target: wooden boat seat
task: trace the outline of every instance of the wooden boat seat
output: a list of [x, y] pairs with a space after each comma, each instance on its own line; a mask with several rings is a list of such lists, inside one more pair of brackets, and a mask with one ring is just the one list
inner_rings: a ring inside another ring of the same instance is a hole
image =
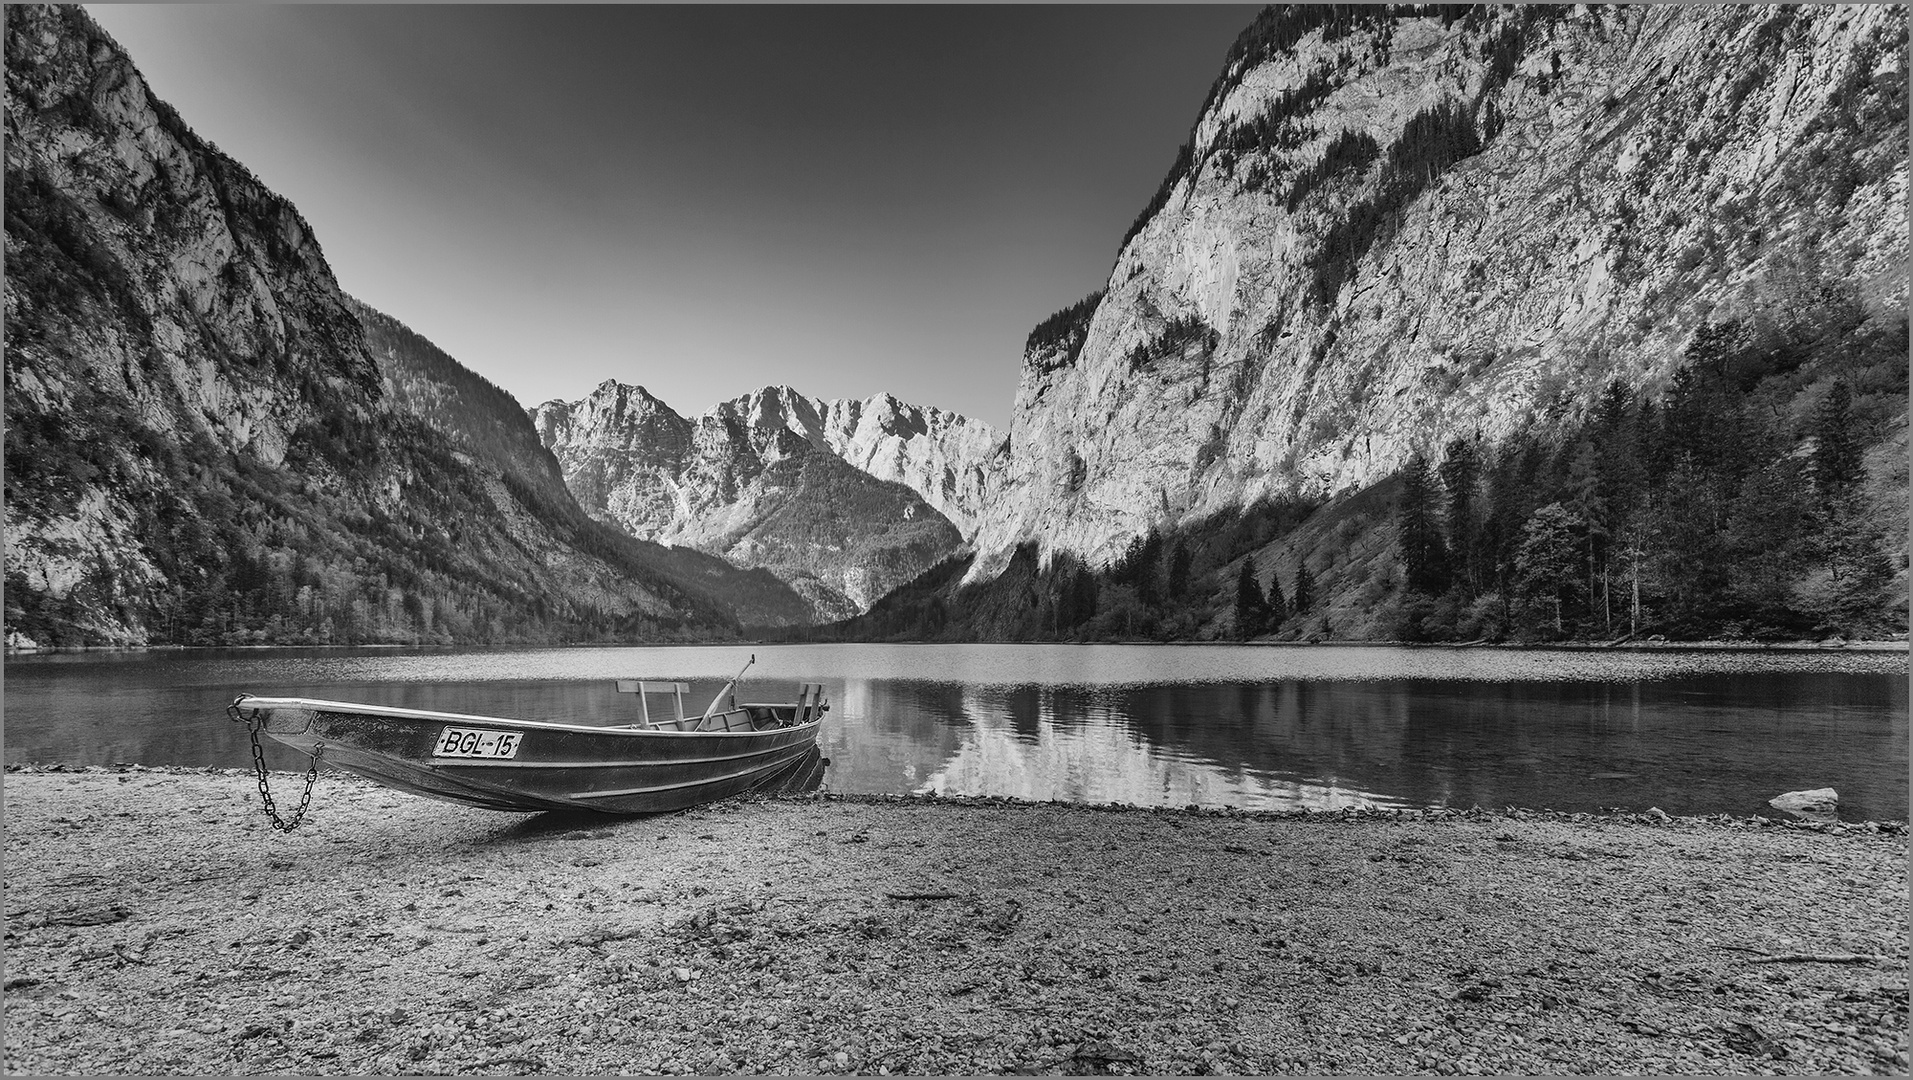
[[795, 723], [802, 725], [821, 715], [824, 692], [823, 683], [802, 683], [800, 687]]
[[752, 729], [748, 713], [740, 708], [714, 714], [705, 718], [694, 718], [689, 722], [693, 725], [685, 730], [718, 731], [747, 731]]
[[[736, 707], [707, 716], [688, 716], [684, 714], [683, 699], [689, 688], [687, 683], [634, 680], [617, 680], [618, 692], [638, 695], [641, 718], [639, 722], [614, 726], [620, 728], [695, 732], [700, 731], [742, 732], [768, 730], [786, 725], [775, 708], [762, 705]], [[825, 709], [823, 683], [801, 683], [792, 724], [802, 725], [820, 717]], [[673, 700], [670, 715], [652, 718], [646, 697], [655, 694], [667, 695]]]

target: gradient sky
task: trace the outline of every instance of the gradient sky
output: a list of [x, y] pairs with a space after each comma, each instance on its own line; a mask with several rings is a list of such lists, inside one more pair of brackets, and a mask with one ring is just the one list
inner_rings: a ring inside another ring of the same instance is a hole
[[92, 5], [88, 9], [188, 124], [297, 205], [314, 229], [343, 288], [422, 334], [526, 404], [582, 397], [605, 378], [641, 383], [687, 416], [764, 385], [787, 384], [814, 396], [863, 398], [880, 390], [1007, 426], [1025, 337], [1033, 324], [1102, 285], [1123, 232], [1165, 174], [1236, 34], [1253, 20], [1255, 6], [847, 7]]

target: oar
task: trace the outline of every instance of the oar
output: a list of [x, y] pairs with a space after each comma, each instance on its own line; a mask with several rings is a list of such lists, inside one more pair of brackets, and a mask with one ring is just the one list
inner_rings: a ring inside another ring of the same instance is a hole
[[[749, 659], [740, 672], [715, 695], [700, 719], [700, 724], [703, 719], [708, 719], [719, 711], [719, 706], [727, 694], [732, 692], [745, 673], [755, 660], [754, 654], [751, 654]], [[731, 701], [732, 707], [736, 706], [734, 695]]]

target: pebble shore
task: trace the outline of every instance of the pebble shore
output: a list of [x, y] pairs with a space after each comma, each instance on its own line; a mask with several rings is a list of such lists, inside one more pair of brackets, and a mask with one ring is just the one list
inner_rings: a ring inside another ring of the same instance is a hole
[[[1270, 1073], [1907, 1073], [1908, 897], [1904, 823], [1821, 825], [1749, 819], [1469, 811], [1286, 814], [1093, 808], [989, 800], [823, 796], [743, 799], [658, 818], [492, 813], [414, 798], [332, 772], [321, 776], [308, 823], [289, 835], [268, 828], [249, 772], [140, 768], [9, 768], [4, 779], [6, 846], [5, 1066], [10, 1073], [852, 1073], [1247, 1074]], [[281, 804], [296, 800], [298, 776], [274, 775]]]

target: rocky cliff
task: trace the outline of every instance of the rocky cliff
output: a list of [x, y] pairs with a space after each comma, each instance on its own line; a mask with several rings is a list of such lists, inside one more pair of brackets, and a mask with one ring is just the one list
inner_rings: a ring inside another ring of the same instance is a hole
[[[425, 423], [479, 466], [504, 478], [517, 498], [534, 507], [545, 521], [605, 535], [609, 527], [591, 521], [567, 488], [557, 460], [544, 445], [526, 410], [509, 394], [472, 371], [393, 318], [348, 297], [349, 306], [362, 323], [369, 348], [384, 374], [386, 391], [396, 407]], [[721, 602], [746, 626], [786, 626], [813, 621], [816, 613], [804, 598], [769, 571], [742, 569], [722, 559], [685, 547], [669, 547], [650, 542], [628, 543], [617, 537], [614, 542], [631, 550], [647, 567], [691, 594], [707, 594]]]
[[9, 645], [359, 641], [482, 641], [705, 636], [735, 632], [736, 613], [648, 556], [657, 551], [560, 506], [521, 475], [458, 447], [396, 399], [354, 313], [299, 212], [194, 133], [149, 91], [131, 61], [79, 8], [8, 6], [5, 38], [6, 622]]
[[805, 429], [806, 437], [872, 477], [906, 485], [955, 525], [967, 540], [975, 534], [1001, 474], [1008, 447], [1006, 438], [986, 423], [930, 407], [907, 404], [884, 392], [866, 399], [810, 399], [816, 427]]
[[1906, 233], [1906, 12], [1901, 6], [1525, 6], [1469, 9], [1297, 5], [1270, 7], [1237, 41], [1174, 167], [1131, 231], [1101, 292], [1032, 333], [1017, 396], [1003, 491], [979, 527], [973, 580], [1001, 572], [1020, 541], [1106, 563], [1136, 535], [1269, 499], [1318, 498], [1367, 486], [1458, 435], [1493, 445], [1519, 432], [1583, 419], [1609, 381], [1658, 397], [1702, 323], [1776, 324], [1830, 291], [1852, 296], [1876, 319], [1904, 321]]
[[846, 618], [954, 551], [982, 512], [1002, 442], [986, 424], [879, 395], [863, 401], [825, 401], [784, 388], [764, 388], [688, 420], [640, 387], [607, 381], [582, 401], [548, 401], [531, 414], [542, 442], [556, 455], [568, 486], [588, 512], [639, 537], [717, 554], [741, 566], [770, 568], [810, 600], [820, 620]]

